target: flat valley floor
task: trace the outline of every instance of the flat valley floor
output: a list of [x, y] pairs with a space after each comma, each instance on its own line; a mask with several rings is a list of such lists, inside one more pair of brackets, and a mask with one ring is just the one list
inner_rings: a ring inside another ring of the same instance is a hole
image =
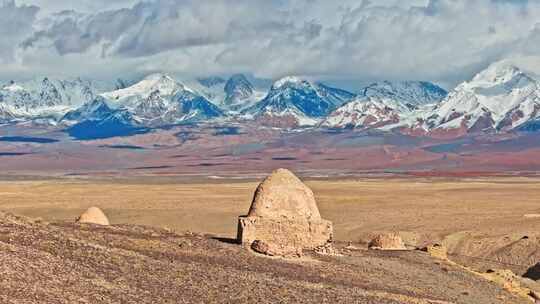
[[[314, 190], [322, 216], [334, 222], [335, 239], [342, 241], [359, 241], [377, 232], [388, 231], [398, 231], [411, 234], [411, 238], [442, 238], [458, 233], [470, 231], [493, 236], [507, 234], [525, 234], [540, 231], [540, 218], [536, 218], [536, 214], [540, 214], [540, 178], [514, 177], [490, 177], [486, 178], [386, 178], [339, 180], [308, 180], [307, 184]], [[113, 224], [133, 224], [166, 227], [178, 232], [188, 231], [212, 234], [222, 237], [232, 237], [236, 235], [237, 217], [247, 213], [255, 189], [259, 181], [192, 180], [149, 177], [119, 180], [22, 180], [0, 181], [0, 210], [31, 217], [39, 217], [49, 221], [72, 221], [88, 207], [97, 206], [104, 210]]]
[[[315, 303], [325, 299], [340, 303], [360, 302], [365, 303], [527, 303], [527, 291], [518, 297], [519, 290], [508, 294], [508, 282], [503, 289], [451, 263], [455, 262], [483, 274], [489, 269], [507, 269], [533, 279], [539, 279], [540, 272], [529, 269], [540, 261], [540, 179], [523, 177], [457, 178], [360, 178], [344, 180], [306, 180], [316, 195], [322, 216], [334, 222], [336, 247], [344, 249], [344, 256], [328, 257], [315, 256], [302, 262], [269, 259], [251, 254], [230, 242], [236, 235], [237, 217], [247, 213], [253, 193], [259, 181], [218, 180], [148, 177], [124, 179], [56, 179], [36, 180], [5, 178], [0, 183], [0, 210], [43, 220], [39, 221], [21, 219], [0, 213], [0, 256], [10, 262], [0, 265], [8, 279], [0, 283], [0, 299], [9, 303], [26, 303], [30, 296], [44, 303], [64, 294], [64, 304], [83, 297], [91, 302], [98, 298], [104, 303], [168, 303], [174, 299], [180, 303], [226, 302], [233, 297], [241, 299], [238, 303], [270, 303], [287, 298], [291, 302]], [[411, 249], [438, 242], [448, 248], [450, 263], [439, 261], [417, 251], [381, 253], [366, 251], [367, 243], [376, 233], [397, 230]], [[73, 220], [91, 205], [103, 208], [114, 226], [109, 229], [74, 225]], [[74, 280], [77, 272], [91, 275], [84, 281]], [[534, 290], [540, 290], [539, 284], [528, 280]], [[39, 289], [22, 289], [19, 282]], [[85, 286], [96, 288], [94, 294], [88, 294]], [[42, 276], [56, 278], [51, 282], [38, 279]], [[133, 225], [153, 226], [148, 231]], [[267, 288], [255, 288], [262, 281]], [[169, 275], [170, 281], [156, 280]], [[142, 293], [133, 286], [138, 286], [148, 292]], [[66, 271], [76, 266], [74, 273]], [[183, 280], [174, 281], [179, 275]]]

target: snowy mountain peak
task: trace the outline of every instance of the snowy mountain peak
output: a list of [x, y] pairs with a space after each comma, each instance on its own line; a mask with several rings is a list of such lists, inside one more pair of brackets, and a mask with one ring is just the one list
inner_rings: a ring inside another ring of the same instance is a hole
[[242, 112], [273, 126], [282, 126], [289, 127], [305, 125], [314, 125], [337, 107], [354, 97], [352, 93], [320, 84], [315, 84], [303, 79], [294, 76], [283, 78], [275, 82], [272, 86], [266, 97], [258, 103]]
[[464, 82], [451, 92], [448, 97], [435, 107], [429, 119], [429, 123], [434, 128], [450, 129], [455, 128], [478, 131], [491, 130], [511, 130], [540, 117], [540, 86], [535, 80], [524, 73], [517, 67], [503, 63], [496, 63], [479, 73], [469, 82]]
[[153, 92], [159, 90], [162, 94], [167, 95], [172, 95], [176, 89], [185, 89], [184, 85], [178, 82], [172, 77], [166, 74], [162, 74], [158, 73], [159, 74], [152, 74], [144, 78], [144, 80], [138, 83], [144, 88], [144, 85], [148, 85], [149, 90]]
[[433, 83], [421, 81], [405, 81], [397, 82], [383, 81], [370, 84], [361, 90], [357, 97], [344, 104], [328, 115], [320, 126], [332, 128], [353, 128], [366, 129], [371, 128], [388, 129], [412, 122], [416, 121], [415, 117], [422, 114], [425, 111], [431, 109], [432, 105], [437, 103], [447, 95], [446, 91]]
[[394, 99], [404, 104], [419, 105], [429, 104], [438, 102], [444, 98], [447, 94], [445, 90], [438, 86], [432, 83], [423, 81], [404, 81], [396, 82], [385, 81], [381, 82], [377, 82], [369, 85], [361, 90], [360, 95], [366, 97], [374, 97]]
[[229, 108], [234, 109], [232, 110], [245, 106], [246, 103], [249, 103], [255, 92], [255, 89], [245, 76], [241, 74], [237, 74], [232, 76], [226, 83], [224, 88], [225, 96], [226, 94], [223, 104]]
[[236, 86], [240, 85], [253, 88], [253, 86], [246, 77], [245, 75], [241, 74], [235, 74], [230, 77], [227, 82], [225, 86], [225, 91], [229, 91], [235, 87]]
[[306, 80], [296, 76], [286, 76], [274, 82], [273, 86], [272, 84], [272, 89], [279, 89], [285, 86], [300, 86], [298, 85], [307, 86], [311, 86], [310, 82]]
[[392, 99], [377, 97], [359, 97], [345, 104], [334, 111], [321, 123], [322, 127], [337, 128], [379, 128], [384, 126], [398, 123], [404, 116], [412, 111], [398, 101]]
[[103, 94], [101, 95], [110, 101], [115, 107], [129, 113], [133, 119], [152, 126], [168, 124], [194, 122], [211, 119], [223, 115], [222, 111], [214, 105], [205, 97], [198, 92], [189, 88], [178, 82], [171, 76], [159, 73], [150, 75], [132, 86], [126, 88]]
[[86, 81], [79, 78], [67, 80], [65, 79], [54, 79], [46, 77], [17, 83], [12, 81], [7, 85], [0, 88], [0, 100], [10, 106], [20, 117], [30, 119], [46, 118], [49, 119], [62, 117], [68, 111], [85, 103], [94, 98], [101, 89], [101, 85], [93, 81]]
[[7, 85], [2, 88], [2, 90], [3, 90], [11, 92], [24, 91], [24, 88], [18, 84], [12, 81]]
[[0, 102], [0, 123], [4, 123], [9, 122], [15, 119], [16, 117], [13, 110], [7, 104]]
[[147, 98], [152, 95], [155, 91], [159, 91], [161, 95], [169, 96], [173, 95], [176, 91], [185, 89], [186, 88], [171, 77], [165, 74], [158, 73], [147, 76], [139, 82], [129, 87], [111, 92], [103, 94], [103, 97], [114, 100], [118, 100], [137, 97], [140, 98]]
[[155, 81], [175, 81], [172, 77], [166, 74], [162, 73], [153, 73], [155, 74], [151, 74], [143, 78], [145, 79], [142, 80]]
[[476, 75], [470, 83], [475, 84], [480, 86], [485, 85], [494, 85], [509, 82], [517, 76], [524, 76], [524, 73], [517, 67], [511, 64], [503, 62], [498, 62], [491, 65], [486, 69]]
[[110, 115], [113, 111], [107, 104], [105, 98], [99, 96], [85, 104], [83, 104], [80, 108], [70, 111], [60, 120], [69, 123], [73, 121], [92, 120], [97, 120], [102, 119]]
[[100, 109], [106, 109], [110, 110], [110, 109], [107, 104], [105, 99], [103, 97], [99, 96], [97, 97], [91, 101], [89, 103], [85, 104], [85, 108], [90, 112], [94, 112]]

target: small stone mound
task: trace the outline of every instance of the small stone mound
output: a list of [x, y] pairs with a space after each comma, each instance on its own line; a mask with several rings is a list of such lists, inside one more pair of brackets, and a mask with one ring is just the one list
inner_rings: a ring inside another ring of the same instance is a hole
[[109, 221], [107, 217], [103, 212], [102, 210], [96, 207], [91, 207], [82, 214], [76, 221], [78, 223], [96, 224], [97, 225], [107, 226], [110, 225]]
[[386, 234], [381, 234], [375, 237], [369, 244], [369, 249], [384, 250], [406, 250], [405, 244], [399, 234], [395, 233], [384, 233]]
[[332, 243], [328, 243], [326, 244], [315, 248], [314, 252], [321, 255], [332, 256], [342, 256], [342, 255], [339, 250], [334, 247]]
[[[248, 215], [239, 218], [238, 231], [238, 239], [244, 246], [249, 247], [260, 253], [284, 256], [292, 252], [300, 252], [304, 249], [314, 249], [331, 241], [333, 233], [332, 223], [321, 218], [313, 193], [306, 185], [291, 172], [285, 169], [280, 169], [275, 171], [260, 184], [255, 193]], [[271, 247], [267, 251], [265, 247]]]
[[440, 244], [433, 244], [425, 247], [421, 249], [422, 251], [427, 252], [430, 256], [442, 259], [447, 259], [448, 257], [448, 252], [446, 247]]

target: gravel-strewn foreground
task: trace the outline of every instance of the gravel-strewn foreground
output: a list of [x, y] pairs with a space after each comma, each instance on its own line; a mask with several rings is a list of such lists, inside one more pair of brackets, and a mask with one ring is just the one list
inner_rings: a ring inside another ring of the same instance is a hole
[[164, 230], [135, 226], [117, 226], [103, 227], [62, 223], [49, 224], [0, 212], [0, 303], [375, 303], [530, 303], [473, 274], [417, 251], [405, 252], [384, 252], [342, 249], [343, 256], [326, 256], [310, 253], [300, 260], [284, 260], [255, 255], [230, 242], [199, 235], [177, 235]]

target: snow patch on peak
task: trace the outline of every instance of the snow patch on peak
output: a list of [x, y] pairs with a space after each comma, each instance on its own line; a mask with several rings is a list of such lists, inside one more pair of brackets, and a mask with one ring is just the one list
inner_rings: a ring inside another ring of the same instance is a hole
[[135, 97], [144, 98], [150, 97], [155, 91], [159, 91], [161, 95], [167, 96], [174, 95], [175, 91], [187, 89], [182, 85], [168, 75], [158, 73], [147, 76], [139, 82], [129, 87], [111, 92], [101, 94], [106, 98], [114, 100], [118, 100]]
[[155, 74], [151, 74], [145, 77], [143, 80], [153, 81], [162, 82], [176, 82], [173, 77], [163, 73], [153, 73]]
[[483, 71], [477, 74], [470, 83], [473, 83], [479, 85], [484, 85], [482, 84], [491, 85], [505, 83], [513, 79], [516, 76], [524, 74], [518, 67], [514, 65], [504, 61], [493, 64]]
[[516, 66], [504, 61], [495, 63], [490, 66], [485, 70], [477, 74], [471, 81], [460, 84], [455, 90], [462, 90], [480, 94], [483, 95], [498, 95], [510, 93], [511, 90], [522, 89], [532, 85], [536, 85], [536, 81]]
[[118, 110], [125, 110], [136, 120], [150, 126], [207, 120], [222, 116], [223, 112], [200, 93], [185, 86], [170, 76], [159, 73], [150, 75], [137, 83], [129, 87], [111, 92], [102, 94], [103, 97], [110, 101], [111, 106]]
[[446, 97], [447, 93], [444, 89], [432, 83], [423, 81], [404, 81], [396, 82], [384, 81], [374, 83], [362, 89], [361, 94], [366, 97], [375, 97], [393, 99], [401, 102], [404, 104], [421, 105], [435, 103]]
[[307, 85], [311, 84], [308, 81], [297, 76], [287, 76], [278, 80], [273, 84], [272, 89], [278, 89], [284, 86], [289, 85], [297, 85], [302, 84]]
[[0, 88], [0, 100], [10, 106], [17, 115], [25, 119], [31, 120], [46, 117], [47, 119], [54, 118], [54, 119], [62, 117], [66, 112], [81, 105], [94, 98], [99, 91], [103, 92], [101, 84], [94, 81], [87, 80], [83, 80], [79, 78], [67, 80], [55, 79], [45, 77], [42, 78], [16, 83], [12, 81], [7, 85]]
[[504, 62], [498, 62], [479, 73], [469, 82], [462, 83], [451, 92], [447, 98], [434, 108], [429, 120], [429, 124], [436, 128], [448, 129], [461, 127], [465, 126], [470, 129], [480, 125], [485, 129], [498, 130], [509, 130], [514, 129], [532, 119], [536, 119], [540, 105], [540, 87], [537, 81], [530, 77], [515, 66]]
[[24, 91], [24, 88], [21, 86], [13, 82], [8, 85], [2, 88], [2, 90], [8, 91], [11, 92], [15, 92]]
[[255, 88], [243, 74], [237, 74], [230, 77], [230, 78], [226, 83], [224, 88], [225, 98], [222, 104], [227, 108], [233, 111], [241, 110], [254, 104], [257, 100]]
[[322, 122], [321, 126], [332, 128], [378, 128], [396, 124], [414, 114], [415, 109], [408, 108], [407, 106], [399, 101], [383, 97], [371, 96], [373, 97], [359, 97], [345, 104], [334, 111]]
[[11, 121], [15, 119], [17, 115], [15, 113], [14, 109], [12, 109], [9, 105], [0, 102], [0, 123], [5, 123]]

